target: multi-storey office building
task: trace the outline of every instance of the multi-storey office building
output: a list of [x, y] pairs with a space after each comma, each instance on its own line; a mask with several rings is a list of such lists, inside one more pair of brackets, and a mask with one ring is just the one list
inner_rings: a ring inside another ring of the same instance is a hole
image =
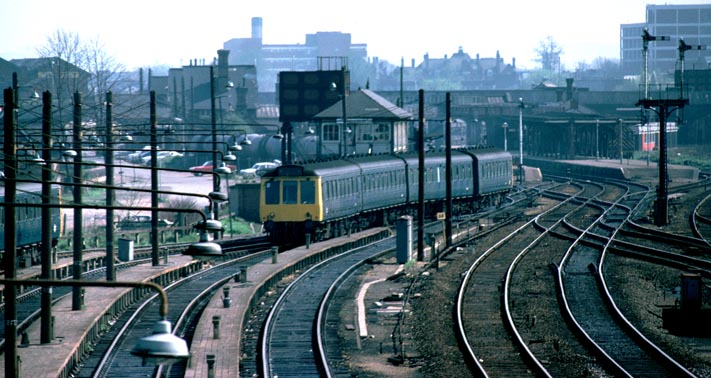
[[645, 23], [624, 24], [620, 25], [620, 58], [623, 70], [627, 74], [640, 74], [643, 68], [643, 47], [642, 34], [643, 28], [647, 27], [649, 34], [656, 37], [666, 36], [670, 37], [668, 41], [664, 40], [650, 41], [648, 47], [648, 68], [650, 73], [669, 73], [679, 68], [679, 40], [683, 39], [685, 43], [692, 45], [709, 46], [709, 49], [686, 51], [685, 56], [685, 69], [691, 70], [708, 69], [711, 62], [711, 4], [687, 5], [650, 5], [646, 6], [646, 19]]

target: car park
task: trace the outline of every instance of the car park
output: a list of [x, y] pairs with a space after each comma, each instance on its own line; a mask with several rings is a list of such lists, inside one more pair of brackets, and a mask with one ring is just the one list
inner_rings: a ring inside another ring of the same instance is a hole
[[150, 150], [150, 146], [146, 146], [141, 150], [137, 151], [133, 153], [128, 154], [125, 159], [127, 162], [136, 164], [140, 164], [143, 162], [143, 158], [147, 156], [150, 156], [151, 151]]
[[260, 162], [255, 164], [250, 168], [240, 170], [240, 175], [247, 177], [250, 176], [261, 176], [270, 171], [281, 165], [276, 162]]
[[[212, 161], [207, 161], [202, 164], [198, 166], [194, 166], [189, 168], [189, 172], [190, 171], [196, 176], [201, 176], [206, 173], [214, 172], [215, 167], [213, 165]], [[228, 164], [222, 163], [228, 168], [229, 168], [232, 173], [236, 172], [237, 168], [235, 165]]]
[[[169, 163], [175, 159], [183, 157], [183, 154], [175, 151], [157, 151], [157, 160], [159, 165], [164, 165]], [[142, 163], [145, 165], [150, 165], [152, 161], [150, 151], [147, 155], [142, 158]]]

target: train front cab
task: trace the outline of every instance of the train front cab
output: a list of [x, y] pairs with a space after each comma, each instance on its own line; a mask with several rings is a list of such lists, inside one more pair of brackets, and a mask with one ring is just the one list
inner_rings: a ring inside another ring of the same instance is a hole
[[322, 198], [320, 177], [304, 173], [303, 167], [297, 166], [282, 166], [262, 177], [260, 201], [260, 217], [273, 242], [282, 245], [303, 243], [305, 233], [311, 233], [318, 222], [322, 222], [323, 214], [321, 203]]

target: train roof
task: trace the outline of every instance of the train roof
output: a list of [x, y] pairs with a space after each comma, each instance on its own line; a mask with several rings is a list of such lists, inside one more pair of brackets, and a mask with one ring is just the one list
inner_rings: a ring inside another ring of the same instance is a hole
[[[283, 165], [263, 175], [262, 178], [279, 177], [296, 177], [330, 175], [349, 175], [356, 171], [366, 168], [371, 169], [376, 169], [381, 166], [390, 166], [401, 164], [405, 162], [409, 165], [417, 164], [419, 157], [418, 152], [409, 152], [402, 154], [386, 154], [349, 156], [344, 158], [324, 160], [294, 164]], [[511, 160], [512, 156], [509, 152], [494, 148], [469, 148], [452, 150], [452, 160], [456, 161], [470, 155], [479, 161], [506, 160]], [[445, 161], [447, 152], [440, 150], [426, 152], [426, 158], [431, 159]]]
[[336, 172], [347, 174], [359, 169], [357, 165], [350, 161], [338, 159], [324, 161], [302, 164], [303, 165], [294, 164], [282, 165], [266, 173], [262, 176], [263, 178], [280, 177], [290, 177], [319, 176], [325, 174], [329, 174], [330, 175]]

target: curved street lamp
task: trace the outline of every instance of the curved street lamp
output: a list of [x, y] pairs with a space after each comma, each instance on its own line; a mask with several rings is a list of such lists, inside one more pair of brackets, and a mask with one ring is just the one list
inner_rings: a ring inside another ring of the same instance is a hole
[[190, 355], [186, 341], [171, 333], [171, 323], [167, 320], [168, 308], [168, 298], [163, 288], [154, 282], [110, 281], [56, 280], [42, 279], [32, 280], [10, 279], [1, 279], [0, 284], [16, 286], [38, 286], [44, 288], [50, 288], [56, 286], [81, 287], [97, 287], [114, 288], [118, 287], [147, 288], [157, 291], [161, 301], [161, 305], [159, 309], [160, 319], [154, 326], [152, 334], [138, 340], [131, 353], [144, 359], [155, 359], [162, 362], [167, 360], [180, 359], [186, 359]]

